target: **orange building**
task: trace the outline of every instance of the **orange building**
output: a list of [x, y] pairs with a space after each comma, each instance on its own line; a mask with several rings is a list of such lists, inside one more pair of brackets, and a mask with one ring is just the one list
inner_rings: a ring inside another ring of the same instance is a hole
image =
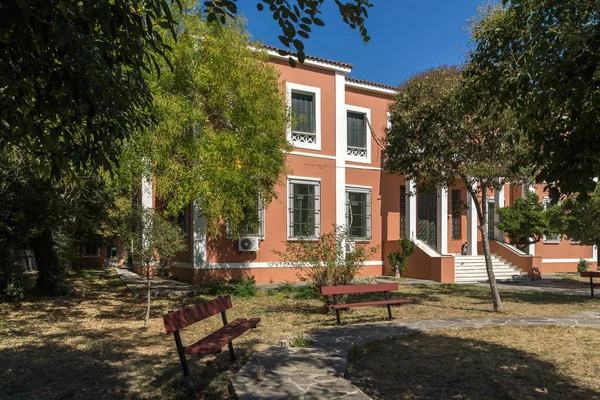
[[[378, 250], [360, 272], [365, 276], [379, 276], [389, 271], [386, 254], [396, 249], [402, 232], [417, 242], [417, 249], [410, 259], [410, 265], [405, 276], [447, 282], [470, 282], [486, 279], [480, 239], [474, 207], [456, 212], [456, 204], [470, 203], [463, 183], [457, 181], [454, 187], [427, 194], [405, 195], [415, 191], [414, 182], [407, 181], [401, 176], [392, 176], [383, 172], [383, 141], [388, 123], [387, 105], [394, 100], [395, 87], [350, 78], [353, 65], [314, 57], [307, 57], [305, 63], [294, 68], [273, 48], [267, 48], [273, 65], [279, 70], [289, 106], [299, 122], [287, 133], [294, 150], [287, 154], [289, 173], [278, 188], [278, 198], [259, 210], [259, 222], [238, 241], [227, 237], [212, 238], [205, 235], [205, 222], [196, 206], [191, 203], [180, 217], [180, 224], [188, 238], [188, 250], [179, 255], [171, 273], [179, 279], [201, 284], [219, 276], [226, 279], [252, 274], [258, 283], [297, 281], [296, 270], [281, 264], [275, 251], [284, 251], [286, 241], [296, 240], [303, 235], [317, 239], [322, 232], [331, 230], [334, 224], [348, 227], [357, 245], [377, 246]], [[595, 262], [596, 248], [580, 246], [564, 238], [548, 238], [530, 247], [528, 255], [503, 242], [503, 234], [491, 226], [492, 253], [496, 254], [493, 264], [499, 278], [508, 278], [523, 273], [532, 276], [549, 272], [574, 271], [581, 257]], [[517, 195], [522, 195], [522, 188], [508, 186], [487, 198], [491, 208], [490, 218], [498, 222], [497, 209], [513, 203]], [[142, 203], [149, 208], [155, 204], [152, 182], [144, 181], [142, 187]], [[534, 188], [543, 199], [544, 195], [541, 186]]]

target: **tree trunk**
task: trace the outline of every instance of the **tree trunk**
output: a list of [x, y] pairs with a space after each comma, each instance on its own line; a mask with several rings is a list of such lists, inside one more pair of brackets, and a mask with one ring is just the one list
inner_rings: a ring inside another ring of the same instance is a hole
[[151, 287], [150, 272], [149, 265], [146, 271], [147, 283], [147, 306], [145, 322], [145, 328], [149, 328], [150, 319], [151, 303]]
[[491, 291], [494, 310], [496, 312], [504, 312], [496, 281], [492, 263], [488, 233], [487, 210], [487, 198], [486, 194], [487, 188], [484, 184], [481, 188], [482, 195], [480, 203], [477, 199], [477, 194], [467, 183], [467, 188], [475, 201], [474, 202], [478, 216], [479, 222], [479, 226], [482, 236], [482, 240], [487, 273]]
[[31, 240], [31, 245], [38, 270], [37, 288], [44, 294], [49, 295], [57, 295], [60, 291], [60, 285], [62, 281], [62, 269], [54, 251], [52, 233], [51, 229], [45, 229], [37, 236]]
[[395, 276], [397, 279], [401, 278], [400, 271], [400, 266], [398, 265], [396, 265], [394, 266], [395, 270]]

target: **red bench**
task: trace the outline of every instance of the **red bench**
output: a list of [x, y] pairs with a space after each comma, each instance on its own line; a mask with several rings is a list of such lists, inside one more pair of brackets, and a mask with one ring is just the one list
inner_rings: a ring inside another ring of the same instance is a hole
[[[392, 319], [391, 305], [398, 305], [414, 303], [414, 300], [403, 299], [391, 300], [389, 299], [388, 292], [398, 290], [398, 283], [386, 283], [382, 284], [371, 284], [353, 285], [331, 286], [325, 286], [321, 287], [321, 294], [324, 296], [333, 296], [334, 304], [327, 307], [335, 310], [336, 314], [337, 323], [341, 324], [339, 312], [340, 309], [346, 309], [356, 307], [386, 305], [388, 310], [389, 319]], [[345, 295], [363, 293], [376, 293], [379, 292], [384, 292], [384, 300], [378, 301], [359, 302], [351, 303], [339, 304], [339, 295]]]
[[[222, 297], [184, 309], [167, 313], [163, 317], [166, 333], [173, 333], [183, 371], [186, 377], [190, 376], [185, 356], [187, 354], [211, 354], [220, 352], [225, 345], [229, 346], [231, 360], [235, 362], [235, 355], [232, 343], [232, 340], [236, 338], [250, 329], [255, 328], [260, 321], [260, 318], [245, 319], [239, 318], [228, 324], [226, 310], [232, 308], [231, 296]], [[224, 326], [189, 346], [183, 347], [179, 330], [215, 315], [221, 313]]]
[[594, 288], [593, 277], [600, 278], [600, 271], [583, 271], [585, 272], [581, 272], [581, 277], [589, 277], [590, 279], [590, 285], [591, 293], [591, 297], [594, 298]]

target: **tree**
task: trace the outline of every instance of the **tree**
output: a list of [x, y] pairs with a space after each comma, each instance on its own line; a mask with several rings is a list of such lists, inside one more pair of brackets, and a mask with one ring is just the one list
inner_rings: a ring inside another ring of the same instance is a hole
[[596, 1], [580, 0], [553, 1], [549, 0], [514, 0], [504, 2], [496, 7], [484, 9], [480, 18], [473, 23], [472, 31], [473, 49], [470, 55], [467, 73], [477, 85], [479, 96], [484, 103], [496, 102], [515, 111], [517, 122], [535, 147], [529, 157], [523, 158], [521, 166], [532, 162], [537, 182], [548, 182], [552, 198], [559, 199], [559, 193], [567, 194], [577, 192], [584, 196], [595, 189], [594, 178], [600, 176], [600, 143], [595, 137], [600, 128], [600, 87], [597, 82], [600, 78], [599, 26], [600, 10]]
[[15, 147], [38, 161], [32, 164], [43, 177], [59, 178], [81, 169], [109, 169], [117, 161], [121, 142], [129, 137], [133, 130], [151, 124], [147, 110], [152, 98], [145, 75], [169, 49], [158, 27], [165, 27], [173, 36], [175, 25], [168, 0], [136, 0], [76, 2], [68, 0], [9, 0], [0, 3], [0, 13], [3, 17], [0, 29], [0, 149]]
[[155, 177], [157, 197], [163, 200], [168, 214], [174, 215], [191, 201], [195, 201], [213, 233], [218, 233], [219, 223], [225, 218], [234, 232], [245, 216], [245, 210], [255, 208], [259, 195], [266, 204], [276, 195], [274, 188], [285, 165], [285, 150], [289, 149], [286, 135], [287, 117], [285, 102], [275, 68], [267, 63], [267, 55], [248, 48], [248, 35], [240, 21], [230, 21], [226, 27], [204, 23], [193, 10], [177, 16], [181, 31], [177, 42], [166, 42], [172, 47], [173, 69], [151, 77], [151, 86], [154, 97], [152, 112], [156, 123], [152, 128], [139, 131], [127, 142], [119, 178], [139, 186], [141, 174]]
[[173, 261], [177, 253], [183, 251], [186, 247], [183, 234], [179, 226], [168, 219], [162, 214], [135, 204], [131, 208], [125, 219], [121, 221], [124, 225], [122, 231], [126, 240], [132, 244], [131, 250], [134, 263], [140, 267], [142, 274], [146, 277], [147, 287], [147, 304], [145, 320], [145, 328], [149, 327], [151, 304], [151, 278], [155, 274], [154, 267], [157, 261], [167, 267]]
[[[303, 63], [305, 58], [304, 45], [303, 39], [308, 39], [314, 26], [321, 27], [326, 24], [319, 18], [322, 13], [320, 9], [325, 0], [312, 0], [308, 1], [302, 0], [293, 1], [273, 0], [256, 0], [258, 11], [264, 11], [266, 5], [281, 29], [282, 35], [278, 36], [279, 42], [289, 50], [283, 51], [281, 55], [290, 55], [289, 59], [290, 65], [295, 66], [296, 62], [291, 56], [296, 55], [299, 62]], [[343, 21], [352, 29], [358, 29], [364, 43], [368, 43], [370, 39], [365, 23], [368, 13], [368, 9], [373, 5], [367, 0], [353, 0], [347, 1], [335, 0]], [[205, 3], [205, 15], [208, 22], [219, 20], [224, 24], [227, 16], [234, 17], [237, 13], [237, 0], [218, 0]]]
[[486, 195], [489, 189], [499, 190], [505, 183], [517, 178], [511, 170], [512, 163], [527, 149], [512, 148], [508, 138], [517, 133], [512, 123], [512, 115], [508, 112], [501, 114], [487, 114], [482, 112], [477, 98], [473, 97], [459, 69], [455, 67], [439, 67], [414, 76], [399, 87], [397, 97], [389, 109], [391, 127], [387, 133], [387, 141], [385, 170], [390, 173], [405, 174], [407, 178], [417, 182], [418, 188], [425, 191], [452, 186], [458, 177], [462, 180], [474, 201], [482, 237], [487, 272], [495, 311], [502, 311], [502, 306], [495, 279], [489, 247]]
[[548, 225], [548, 214], [545, 210], [544, 205], [540, 203], [539, 198], [534, 192], [528, 192], [524, 198], [520, 197], [511, 206], [499, 208], [498, 211], [500, 218], [498, 228], [503, 231], [509, 238], [511, 243], [521, 250], [525, 249], [530, 245], [539, 242], [545, 235], [551, 235]]
[[[351, 284], [366, 262], [378, 251], [378, 247], [370, 247], [357, 245], [352, 253], [345, 250], [345, 243], [353, 241], [345, 227], [334, 225], [332, 230], [321, 235], [318, 241], [302, 238], [297, 241], [285, 241], [286, 250], [282, 252], [274, 251], [282, 260], [280, 264], [284, 266], [291, 266], [297, 269], [299, 278], [303, 280], [310, 280], [319, 294], [321, 286], [335, 286]], [[332, 299], [324, 296], [325, 305], [332, 304]]]
[[578, 242], [582, 245], [596, 246], [600, 246], [600, 186], [597, 185], [594, 191], [583, 199], [579, 195], [575, 194], [570, 196], [563, 201], [559, 207], [553, 207], [548, 211], [552, 212], [549, 219], [550, 225], [554, 230], [562, 232], [572, 240]]

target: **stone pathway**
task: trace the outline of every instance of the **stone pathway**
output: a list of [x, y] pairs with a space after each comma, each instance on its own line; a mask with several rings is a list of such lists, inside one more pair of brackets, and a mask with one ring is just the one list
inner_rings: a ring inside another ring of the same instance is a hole
[[[151, 279], [151, 295], [155, 297], [163, 297], [193, 295], [197, 294], [198, 289], [189, 284], [172, 280], [155, 277]], [[115, 267], [116, 272], [124, 283], [135, 297], [147, 296], [147, 283], [146, 278], [128, 270], [129, 269]]]
[[[348, 350], [354, 344], [392, 336], [398, 336], [416, 332], [432, 330], [478, 328], [497, 326], [551, 326], [600, 328], [600, 310], [556, 317], [518, 318], [460, 319], [401, 321], [394, 320], [389, 322], [343, 326], [336, 328], [315, 332], [310, 335], [317, 342], [313, 347], [305, 348], [271, 347], [256, 354], [232, 379], [235, 392], [240, 400], [271, 399], [369, 399], [362, 391], [343, 378], [345, 371]], [[256, 381], [257, 357], [264, 366], [266, 371], [264, 381]]]

